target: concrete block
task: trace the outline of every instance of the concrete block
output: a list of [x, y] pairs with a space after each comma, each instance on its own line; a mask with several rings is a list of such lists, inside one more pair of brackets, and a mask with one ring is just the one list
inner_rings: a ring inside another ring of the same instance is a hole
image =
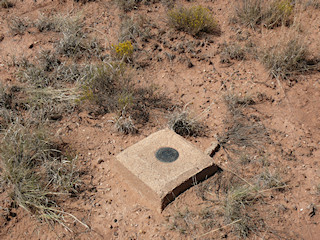
[[218, 169], [211, 158], [182, 137], [169, 129], [164, 129], [153, 134], [126, 149], [117, 155], [114, 163], [118, 174], [122, 175], [129, 185], [132, 186], [151, 208], [154, 208], [160, 212], [181, 193], [195, 184], [204, 180], [215, 173]]
[[219, 141], [213, 141], [209, 147], [205, 150], [205, 154], [210, 155], [208, 156], [212, 157], [216, 154], [215, 153], [219, 151], [220, 147], [219, 143], [217, 142]]

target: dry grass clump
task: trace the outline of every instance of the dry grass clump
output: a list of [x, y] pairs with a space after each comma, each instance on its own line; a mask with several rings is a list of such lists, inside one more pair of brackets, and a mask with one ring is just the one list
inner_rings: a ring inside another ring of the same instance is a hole
[[146, 123], [152, 120], [150, 114], [151, 110], [155, 110], [166, 111], [172, 107], [171, 101], [164, 95], [158, 91], [158, 89], [152, 86], [150, 87], [144, 87], [136, 86], [129, 84], [129, 88], [122, 89], [121, 95], [117, 95], [117, 107], [116, 111], [118, 116], [116, 119], [115, 126], [117, 130], [123, 133], [128, 134], [134, 134], [138, 132], [138, 125], [144, 127]]
[[48, 16], [41, 14], [38, 19], [34, 22], [34, 26], [41, 32], [53, 31], [57, 31], [57, 32], [61, 31], [61, 29], [63, 22], [60, 20], [62, 20], [62, 16], [58, 15], [54, 16]]
[[317, 186], [316, 184], [316, 190], [318, 195], [320, 195], [320, 182]]
[[137, 8], [139, 3], [139, 0], [115, 0], [115, 2], [121, 10], [125, 11], [126, 12], [130, 11]]
[[171, 105], [169, 100], [163, 95], [157, 92], [157, 89], [152, 87], [143, 87], [135, 86], [131, 77], [130, 69], [125, 62], [122, 61], [114, 62], [103, 62], [99, 64], [89, 66], [87, 73], [83, 81], [82, 95], [80, 99], [82, 101], [88, 101], [98, 106], [101, 113], [110, 112], [116, 112], [118, 116], [115, 121], [116, 127], [120, 132], [127, 133], [135, 133], [137, 128], [135, 124], [144, 124], [150, 120], [149, 111], [152, 109], [163, 109], [167, 110]]
[[130, 88], [130, 77], [128, 77], [128, 70], [124, 62], [102, 62], [104, 63], [89, 66], [88, 71], [83, 83], [83, 95], [80, 100], [89, 100], [94, 102], [101, 107], [103, 107], [105, 112], [109, 112], [118, 109], [118, 100], [120, 96]]
[[0, 108], [10, 108], [11, 106], [12, 99], [12, 95], [9, 94], [8, 91], [7, 87], [3, 86], [3, 85], [0, 81]]
[[84, 25], [83, 22], [81, 15], [63, 15], [59, 14], [53, 15], [48, 15], [40, 14], [39, 18], [34, 22], [34, 26], [41, 32], [52, 31], [60, 32], [67, 31], [75, 31], [73, 32], [81, 31]]
[[223, 44], [218, 47], [221, 49], [220, 54], [220, 62], [223, 63], [229, 63], [231, 59], [232, 60], [245, 60], [246, 54], [246, 49], [240, 45], [235, 43], [227, 44], [225, 41]]
[[[270, 189], [274, 188], [283, 189], [286, 185], [285, 184], [282, 180], [279, 173], [277, 172], [272, 172], [268, 169], [265, 170], [257, 176], [257, 184], [260, 188], [265, 189]], [[281, 188], [282, 186], [283, 188]]]
[[119, 42], [123, 42], [130, 41], [133, 43], [137, 42], [139, 37], [142, 41], [148, 41], [146, 40], [150, 38], [150, 26], [149, 28], [150, 23], [146, 18], [140, 15], [139, 16], [138, 18], [128, 18], [128, 17], [123, 20], [122, 19], [120, 30]]
[[235, 9], [235, 14], [237, 22], [238, 21], [242, 24], [246, 26], [250, 26], [250, 27], [254, 28], [261, 23], [263, 15], [263, 0], [242, 0], [239, 6]]
[[14, 17], [9, 20], [8, 21], [8, 25], [10, 30], [13, 35], [22, 35], [26, 31], [30, 24], [28, 19], [24, 18], [16, 17]]
[[210, 10], [204, 7], [197, 5], [199, 6], [194, 6], [190, 8], [181, 7], [170, 10], [168, 13], [169, 24], [178, 30], [184, 31], [195, 36], [202, 34], [200, 33], [220, 34], [220, 28], [217, 21], [213, 17], [210, 12]]
[[223, 145], [227, 149], [233, 146], [243, 147], [262, 148], [261, 144], [270, 139], [269, 138], [266, 128], [260, 123], [253, 123], [249, 121], [235, 121], [229, 128], [224, 135], [219, 136], [219, 143]]
[[244, 25], [254, 28], [262, 23], [265, 27], [269, 28], [273, 28], [282, 25], [289, 25], [291, 21], [294, 10], [295, 2], [291, 0], [274, 0], [270, 1], [258, 0], [242, 0], [240, 4], [236, 7], [235, 12], [235, 18], [234, 20], [239, 22]]
[[271, 76], [275, 78], [279, 77], [284, 79], [293, 75], [300, 74], [312, 70], [316, 68], [318, 64], [316, 59], [312, 59], [310, 53], [309, 53], [307, 44], [300, 38], [295, 36], [286, 41], [279, 41], [276, 45], [269, 48], [262, 52], [261, 59], [262, 62], [269, 71]]
[[174, 8], [175, 4], [175, 0], [161, 0], [162, 5], [164, 5], [167, 9], [171, 9]]
[[4, 86], [0, 83], [0, 130], [3, 129], [5, 129], [9, 124], [14, 116], [13, 112], [11, 111], [12, 99], [12, 95], [13, 94], [9, 93], [8, 88]]
[[79, 2], [83, 4], [90, 2], [94, 2], [97, 0], [74, 0], [74, 2]]
[[80, 58], [83, 56], [99, 56], [100, 53], [102, 49], [101, 48], [98, 43], [96, 39], [92, 39], [87, 36], [84, 32], [80, 31], [77, 30], [73, 28], [69, 28], [62, 31], [63, 36], [62, 38], [56, 46], [57, 52], [65, 56], [70, 57]]
[[21, 91], [21, 88], [17, 86], [12, 86], [4, 85], [0, 82], [0, 131], [7, 128], [11, 123], [15, 121], [19, 114], [22, 109], [25, 109], [27, 104], [20, 99], [19, 100], [19, 95]]
[[0, 2], [0, 6], [3, 8], [10, 8], [14, 7], [14, 5], [11, 1], [7, 0], [1, 0]]
[[247, 237], [252, 230], [257, 227], [254, 224], [254, 219], [250, 219], [248, 208], [253, 205], [257, 195], [256, 190], [250, 186], [246, 185], [241, 185], [239, 186], [235, 186], [229, 190], [226, 196], [224, 203], [224, 217], [227, 224], [234, 223], [232, 226], [237, 236], [243, 239]]
[[176, 132], [178, 134], [182, 136], [192, 136], [196, 137], [197, 136], [201, 136], [205, 135], [205, 132], [206, 128], [204, 124], [200, 122], [198, 118], [194, 117], [191, 116], [190, 111], [185, 108], [183, 109], [174, 111], [168, 118], [168, 124], [169, 128]]
[[273, 28], [278, 26], [283, 25], [285, 26], [290, 24], [292, 13], [293, 15], [294, 5], [294, 1], [290, 0], [273, 0], [267, 7], [266, 11], [264, 15], [264, 20], [263, 22], [265, 27], [269, 28]]
[[309, 7], [310, 6], [314, 8], [315, 9], [320, 9], [320, 0], [309, 0], [305, 2], [305, 7]]
[[68, 15], [59, 15], [47, 16], [41, 15], [37, 21], [34, 24], [40, 32], [51, 31], [61, 32], [62, 36], [60, 40], [56, 45], [57, 52], [65, 56], [70, 57], [80, 58], [83, 56], [97, 56], [101, 53], [102, 49], [96, 39], [90, 38], [83, 30], [84, 23], [83, 22], [83, 18], [79, 15], [70, 16]]
[[[34, 64], [27, 61], [22, 61], [21, 63], [17, 63], [18, 67], [18, 71], [17, 75], [20, 81], [28, 83], [28, 86], [23, 89], [26, 104], [30, 114], [30, 117], [37, 122], [43, 123], [48, 120], [60, 120], [64, 114], [73, 112], [77, 105], [77, 100], [80, 96], [80, 81], [86, 76], [87, 72], [84, 66], [77, 64], [69, 64], [60, 60], [56, 54], [45, 50], [40, 52], [37, 57], [37, 62]], [[67, 87], [66, 84], [73, 84], [73, 87]]]
[[280, 175], [270, 173], [267, 169], [256, 178], [256, 184], [249, 184], [241, 185], [234, 184], [227, 190], [225, 198], [223, 203], [224, 211], [224, 217], [227, 224], [231, 224], [234, 231], [241, 239], [248, 237], [250, 233], [255, 231], [262, 227], [256, 222], [259, 221], [264, 221], [258, 215], [254, 216], [253, 213], [256, 212], [250, 210], [257, 202], [262, 197], [261, 193], [275, 188], [278, 189], [284, 189], [286, 185], [280, 180]]
[[74, 83], [79, 81], [85, 74], [85, 70], [83, 66], [79, 64], [68, 63], [61, 60], [57, 54], [48, 50], [42, 50], [36, 58], [36, 62], [32, 64], [29, 60], [24, 60], [15, 64], [18, 66], [18, 71], [17, 75], [20, 81], [29, 83], [36, 87], [44, 88], [45, 87], [62, 87], [66, 83]]
[[89, 37], [83, 30], [84, 23], [83, 22], [83, 18], [79, 15], [70, 16], [68, 15], [52, 15], [46, 16], [42, 14], [34, 24], [40, 32], [53, 31], [62, 33], [62, 37], [56, 45], [57, 52], [65, 56], [69, 57], [80, 58], [83, 56], [95, 56], [99, 57], [102, 50], [102, 48], [99, 44], [96, 39]]
[[167, 220], [170, 221], [169, 229], [172, 230], [178, 231], [181, 234], [187, 235], [190, 231], [194, 230], [195, 226], [194, 218], [196, 217], [195, 213], [188, 210], [189, 209], [186, 209], [182, 210], [178, 210], [172, 218]]
[[11, 196], [14, 202], [29, 212], [46, 221], [51, 221], [63, 223], [64, 213], [59, 206], [59, 202], [63, 202], [65, 198], [71, 194], [77, 194], [80, 186], [79, 171], [76, 167], [75, 162], [76, 158], [63, 152], [58, 145], [50, 141], [50, 140], [44, 131], [40, 129], [33, 129], [27, 125], [22, 125], [19, 121], [11, 124], [4, 133], [0, 147], [1, 165], [3, 171], [2, 176], [8, 186], [12, 191]]
[[[196, 186], [197, 195], [202, 198], [201, 204], [192, 205], [194, 210], [189, 212], [187, 205], [185, 211], [178, 210], [174, 216], [168, 218], [169, 226], [171, 230], [175, 230], [183, 234], [187, 234], [194, 239], [201, 239], [206, 236], [209, 239], [215, 239], [222, 234], [229, 236], [230, 232], [238, 238], [242, 239], [246, 239], [253, 233], [258, 233], [265, 230], [265, 218], [260, 214], [261, 208], [264, 204], [264, 199], [271, 190], [280, 189], [280, 187], [285, 188], [285, 184], [275, 188], [273, 184], [274, 179], [277, 179], [274, 174], [272, 178], [262, 179], [266, 184], [259, 183], [255, 178], [248, 181], [238, 176], [243, 176], [243, 172], [238, 171], [236, 175], [228, 171], [221, 170], [209, 179]], [[203, 206], [200, 208], [194, 208], [196, 206]]]
[[125, 117], [121, 115], [121, 116], [117, 118], [115, 122], [115, 126], [118, 132], [122, 133], [126, 135], [130, 134], [134, 134], [138, 133], [138, 130], [135, 125], [131, 117], [132, 116]]
[[132, 10], [137, 9], [141, 3], [146, 5], [150, 5], [151, 4], [160, 2], [162, 0], [114, 0], [116, 4], [117, 4], [119, 8], [126, 12], [128, 12]]
[[255, 103], [253, 99], [249, 96], [240, 96], [230, 92], [224, 96], [224, 100], [228, 108], [230, 115], [225, 122], [227, 129], [224, 133], [218, 136], [218, 140], [221, 146], [232, 151], [236, 151], [235, 147], [256, 148], [258, 149], [263, 147], [263, 144], [271, 142], [267, 129], [262, 124], [244, 113], [246, 107]]
[[29, 107], [29, 113], [32, 120], [36, 123], [44, 123], [49, 120], [50, 121], [55, 121], [60, 120], [67, 114], [69, 114], [75, 111], [78, 105], [78, 100], [81, 95], [81, 90], [78, 86], [71, 88], [58, 88], [56, 89], [51, 87], [41, 88], [28, 88], [24, 90], [27, 96], [27, 100]]

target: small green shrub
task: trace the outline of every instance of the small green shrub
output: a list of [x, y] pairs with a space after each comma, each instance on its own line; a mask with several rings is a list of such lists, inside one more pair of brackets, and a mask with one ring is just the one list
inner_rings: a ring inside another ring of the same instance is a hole
[[123, 60], [127, 61], [127, 62], [132, 60], [134, 48], [132, 45], [131, 41], [125, 41], [127, 42], [123, 42], [116, 44], [118, 45], [112, 45], [112, 50], [113, 48], [115, 58], [118, 60]]
[[106, 112], [112, 111], [118, 109], [119, 109], [119, 99], [123, 93], [129, 91], [130, 87], [130, 77], [126, 76], [128, 69], [124, 62], [110, 62], [92, 65], [88, 68], [87, 73], [84, 79], [83, 84], [83, 93], [80, 99], [82, 101], [87, 100], [95, 102], [98, 106], [103, 107]]
[[210, 12], [207, 8], [200, 6], [194, 6], [190, 8], [182, 7], [173, 9], [168, 12], [169, 24], [173, 27], [179, 30], [187, 32], [195, 36], [205, 32], [206, 33], [219, 34], [220, 30], [219, 26], [216, 20], [212, 16]]

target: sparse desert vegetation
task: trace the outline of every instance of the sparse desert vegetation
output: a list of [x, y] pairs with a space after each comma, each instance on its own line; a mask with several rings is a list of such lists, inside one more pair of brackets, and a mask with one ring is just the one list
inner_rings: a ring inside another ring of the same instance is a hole
[[256, 0], [240, 0], [235, 10], [235, 14], [234, 21], [237, 21], [245, 25], [250, 27], [255, 28], [262, 23], [266, 28], [274, 28], [282, 25], [287, 27], [293, 19], [292, 17], [294, 13], [294, 7], [295, 1], [285, 0], [274, 0], [270, 1]]
[[[319, 129], [320, 55], [319, 37], [320, 3], [316, 0], [243, 0], [239, 1], [171, 0], [109, 0], [103, 1], [75, 0], [40, 2], [29, 0], [19, 1], [0, 0], [0, 126], [0, 239], [42, 238], [77, 239], [300, 239], [316, 239], [319, 231], [320, 177], [319, 170], [320, 133]], [[131, 185], [122, 182], [121, 174], [114, 169], [114, 161], [117, 154], [153, 133], [163, 128], [169, 128], [212, 157], [212, 163], [218, 165], [218, 172], [201, 182], [195, 177], [191, 178], [193, 187], [182, 193], [160, 213], [144, 204], [145, 199], [135, 193]]]
[[64, 211], [60, 209], [58, 202], [62, 200], [63, 198], [72, 194], [77, 194], [81, 184], [79, 180], [80, 171], [77, 169], [75, 164], [76, 156], [68, 155], [63, 152], [56, 143], [50, 141], [44, 129], [33, 129], [24, 123], [17, 121], [8, 126], [5, 132], [1, 143], [2, 175], [3, 180], [7, 183], [12, 198], [16, 204], [43, 220], [50, 222], [59, 222], [63, 225], [63, 218], [67, 215]]
[[287, 40], [282, 37], [283, 40], [279, 41], [276, 45], [269, 48], [264, 51], [261, 57], [262, 62], [270, 72], [271, 77], [277, 77], [286, 78], [292, 75], [304, 73], [313, 70], [317, 69], [320, 61], [311, 56], [310, 52], [306, 43], [303, 39], [299, 38], [299, 36], [295, 36]]
[[220, 28], [217, 21], [213, 17], [210, 12], [210, 10], [204, 7], [199, 5], [200, 6], [194, 6], [190, 8], [181, 7], [173, 9], [168, 12], [169, 23], [175, 28], [179, 30], [185, 31], [193, 35], [198, 35], [201, 33], [212, 33], [219, 34]]
[[171, 114], [168, 118], [168, 124], [169, 128], [176, 132], [178, 134], [182, 136], [200, 136], [205, 134], [206, 130], [205, 126], [201, 121], [201, 119], [197, 116], [192, 116], [192, 114], [185, 106], [184, 108], [180, 110], [176, 110], [173, 112]]
[[1, 0], [0, 2], [0, 6], [3, 8], [10, 8], [14, 7], [14, 5], [11, 1], [5, 0]]

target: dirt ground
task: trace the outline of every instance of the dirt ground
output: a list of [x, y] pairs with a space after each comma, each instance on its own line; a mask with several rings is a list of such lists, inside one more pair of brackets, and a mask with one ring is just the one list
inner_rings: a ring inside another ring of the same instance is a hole
[[[320, 71], [294, 76], [295, 81], [273, 79], [258, 59], [250, 56], [243, 60], [232, 59], [221, 61], [220, 47], [224, 42], [253, 43], [257, 52], [264, 49], [290, 31], [288, 27], [269, 29], [261, 27], [255, 30], [230, 21], [237, 0], [198, 1], [176, 1], [176, 4], [208, 6], [220, 25], [221, 35], [207, 35], [195, 38], [188, 34], [174, 30], [167, 25], [166, 5], [160, 2], [148, 5], [140, 4], [138, 8], [126, 13], [129, 16], [145, 16], [152, 23], [150, 40], [139, 43], [140, 53], [137, 58], [137, 64], [133, 68], [133, 78], [136, 83], [143, 86], [155, 85], [177, 106], [188, 104], [188, 108], [208, 126], [206, 136], [185, 138], [203, 151], [219, 136], [226, 132], [229, 113], [223, 96], [231, 93], [239, 97], [250, 96], [255, 102], [244, 111], [257, 119], [267, 130], [273, 144], [263, 145], [263, 154], [268, 160], [269, 169], [278, 171], [286, 186], [283, 190], [269, 190], [256, 206], [248, 209], [252, 214], [257, 212], [263, 224], [248, 235], [248, 239], [319, 239], [320, 233], [320, 122]], [[199, 192], [206, 188], [214, 194], [213, 186], [208, 186], [213, 180], [209, 179], [183, 193], [160, 214], [146, 207], [146, 199], [141, 199], [135, 192], [112, 167], [116, 154], [154, 132], [167, 127], [167, 117], [171, 110], [151, 109], [149, 121], [138, 125], [139, 133], [126, 135], [118, 132], [114, 126], [114, 112], [94, 116], [86, 109], [69, 114], [65, 114], [61, 120], [50, 122], [51, 134], [77, 151], [80, 167], [87, 171], [83, 179], [86, 190], [74, 198], [66, 198], [62, 206], [65, 211], [70, 213], [89, 226], [89, 230], [71, 218], [66, 217], [66, 225], [70, 227], [72, 233], [59, 224], [51, 225], [40, 221], [20, 207], [13, 207], [8, 189], [2, 187], [0, 195], [0, 239], [230, 239], [239, 239], [231, 226], [220, 215], [211, 216], [212, 227], [205, 227], [196, 216], [207, 206], [215, 208], [216, 202], [204, 200]], [[33, 59], [41, 49], [51, 49], [58, 36], [56, 32], [40, 32], [34, 27], [30, 27], [22, 34], [13, 35], [10, 31], [8, 21], [16, 16], [34, 21], [42, 14], [69, 14], [82, 13], [88, 33], [97, 38], [102, 45], [117, 43], [122, 12], [116, 4], [109, 0], [90, 1], [83, 3], [70, 0], [36, 0], [17, 1], [12, 8], [0, 8], [0, 81], [10, 86], [21, 84], [15, 74], [15, 67], [8, 64], [13, 55]], [[320, 9], [306, 8], [297, 17], [301, 31], [313, 54], [320, 54]], [[238, 171], [245, 180], [261, 171], [261, 165], [233, 165], [228, 157], [228, 150], [222, 148], [212, 159], [222, 169]], [[189, 41], [195, 41], [194, 53], [186, 51]], [[237, 154], [246, 153], [246, 148], [240, 148]]]

